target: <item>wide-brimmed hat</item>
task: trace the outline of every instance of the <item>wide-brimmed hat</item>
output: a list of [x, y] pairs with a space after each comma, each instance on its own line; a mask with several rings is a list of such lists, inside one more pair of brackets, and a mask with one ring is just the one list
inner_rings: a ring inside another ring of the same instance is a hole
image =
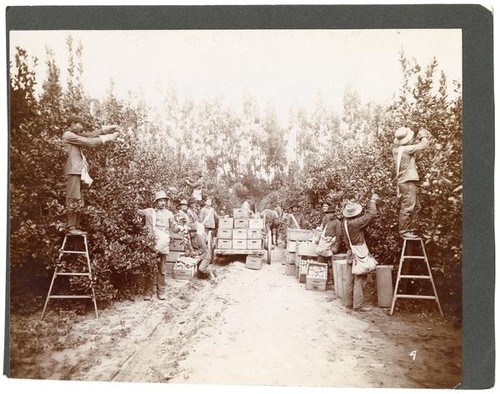
[[342, 212], [343, 216], [347, 218], [354, 217], [358, 215], [362, 212], [362, 206], [358, 203], [348, 202], [344, 207]]
[[196, 198], [192, 197], [191, 196], [188, 200], [188, 204], [197, 203], [197, 202]]
[[186, 205], [187, 207], [188, 203], [186, 199], [181, 199], [179, 203], [178, 202], [178, 206], [185, 205]]
[[402, 145], [406, 144], [410, 141], [411, 141], [414, 136], [414, 133], [410, 128], [406, 127], [401, 127], [395, 131], [395, 136], [394, 143], [398, 145]]
[[78, 115], [69, 115], [67, 119], [67, 124], [70, 125], [73, 123], [85, 123], [85, 122], [84, 118]]
[[162, 190], [155, 193], [154, 203], [155, 202], [160, 199], [164, 199], [168, 200], [169, 198], [165, 192], [165, 191]]

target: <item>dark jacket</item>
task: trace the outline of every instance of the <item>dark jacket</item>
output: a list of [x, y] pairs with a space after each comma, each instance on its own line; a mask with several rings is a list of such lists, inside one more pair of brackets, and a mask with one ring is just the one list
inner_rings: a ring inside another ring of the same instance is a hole
[[369, 207], [366, 213], [362, 215], [352, 218], [348, 218], [343, 220], [341, 225], [342, 233], [342, 239], [345, 244], [349, 249], [349, 240], [346, 234], [344, 221], [347, 220], [347, 225], [349, 232], [350, 239], [353, 245], [359, 245], [365, 242], [364, 234], [364, 230], [375, 218], [377, 213], [376, 204], [374, 201], [370, 201]]

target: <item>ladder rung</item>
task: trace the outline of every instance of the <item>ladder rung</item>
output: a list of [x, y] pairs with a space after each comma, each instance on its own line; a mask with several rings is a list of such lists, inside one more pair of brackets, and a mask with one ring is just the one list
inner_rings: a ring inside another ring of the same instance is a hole
[[68, 272], [58, 272], [57, 271], [56, 276], [62, 275], [63, 276], [91, 276], [91, 273], [75, 272], [74, 273]]
[[438, 299], [434, 296], [420, 295], [419, 295], [397, 294], [396, 297], [397, 298], [417, 299], [425, 299], [434, 300]]
[[87, 255], [87, 252], [85, 251], [76, 251], [64, 250], [60, 250], [59, 253], [70, 254], [83, 254]]
[[55, 298], [59, 299], [66, 298], [81, 299], [85, 299], [92, 298], [92, 296], [90, 295], [52, 295], [48, 298]]
[[404, 255], [403, 258], [406, 259], [418, 259], [425, 260], [425, 256], [410, 256]]
[[419, 275], [400, 275], [400, 278], [413, 279], [431, 279], [431, 276]]

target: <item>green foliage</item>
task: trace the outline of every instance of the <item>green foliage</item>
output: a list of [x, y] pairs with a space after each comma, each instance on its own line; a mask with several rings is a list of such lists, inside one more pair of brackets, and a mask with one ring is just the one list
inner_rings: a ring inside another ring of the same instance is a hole
[[[132, 295], [139, 290], [134, 273], [139, 272], [155, 258], [137, 210], [152, 206], [154, 191], [175, 187], [178, 191], [176, 198], [188, 198], [192, 192], [184, 180], [201, 168], [204, 173], [203, 195], [212, 196], [216, 210], [229, 213], [248, 195], [259, 209], [280, 205], [287, 213], [297, 201], [312, 227], [316, 227], [322, 218], [317, 206], [323, 200], [336, 207], [339, 215], [344, 201], [355, 199], [365, 206], [374, 191], [381, 196], [380, 217], [367, 231], [367, 242], [379, 261], [386, 264], [397, 264], [401, 246], [397, 231], [399, 204], [395, 194], [395, 167], [392, 155], [394, 129], [404, 125], [417, 130], [423, 126], [434, 136], [433, 147], [419, 156], [418, 162], [422, 183], [421, 228], [425, 235], [428, 254], [435, 273], [441, 300], [452, 309], [461, 303], [462, 225], [462, 104], [459, 85], [455, 99], [446, 96], [446, 76], [437, 74], [439, 65], [435, 60], [425, 69], [401, 56], [403, 80], [399, 97], [387, 108], [362, 102], [354, 90], [347, 90], [344, 99], [344, 113], [340, 115], [326, 109], [320, 101], [311, 115], [300, 109], [292, 111], [287, 129], [280, 126], [272, 109], [261, 115], [253, 98], [245, 97], [241, 115], [226, 107], [217, 99], [196, 104], [188, 97], [182, 100], [171, 87], [161, 111], [167, 115], [165, 120], [134, 97], [119, 101], [115, 95], [113, 82], [102, 101], [87, 96], [81, 83], [83, 48], [68, 38], [69, 63], [67, 87], [61, 86], [58, 67], [50, 50], [47, 62], [48, 72], [39, 101], [34, 94], [36, 61], [19, 47], [10, 74], [10, 257], [12, 307], [22, 310], [27, 291], [36, 294], [40, 300], [48, 287], [51, 271], [55, 267], [65, 225], [63, 164], [66, 158], [60, 142], [67, 115], [75, 111], [84, 116], [92, 127], [118, 123], [125, 130], [116, 142], [85, 150], [94, 184], [83, 192], [86, 204], [82, 225], [88, 232], [99, 304]], [[77, 291], [88, 291], [88, 281], [70, 281], [64, 286]], [[82, 261], [72, 261], [65, 264], [76, 268]]]

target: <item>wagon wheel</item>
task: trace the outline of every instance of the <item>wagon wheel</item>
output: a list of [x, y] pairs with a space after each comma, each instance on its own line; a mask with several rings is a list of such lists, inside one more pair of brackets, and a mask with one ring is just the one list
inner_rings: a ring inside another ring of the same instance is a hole
[[271, 265], [271, 260], [272, 242], [272, 234], [270, 229], [267, 234], [267, 238], [265, 243], [267, 252], [267, 264]]

